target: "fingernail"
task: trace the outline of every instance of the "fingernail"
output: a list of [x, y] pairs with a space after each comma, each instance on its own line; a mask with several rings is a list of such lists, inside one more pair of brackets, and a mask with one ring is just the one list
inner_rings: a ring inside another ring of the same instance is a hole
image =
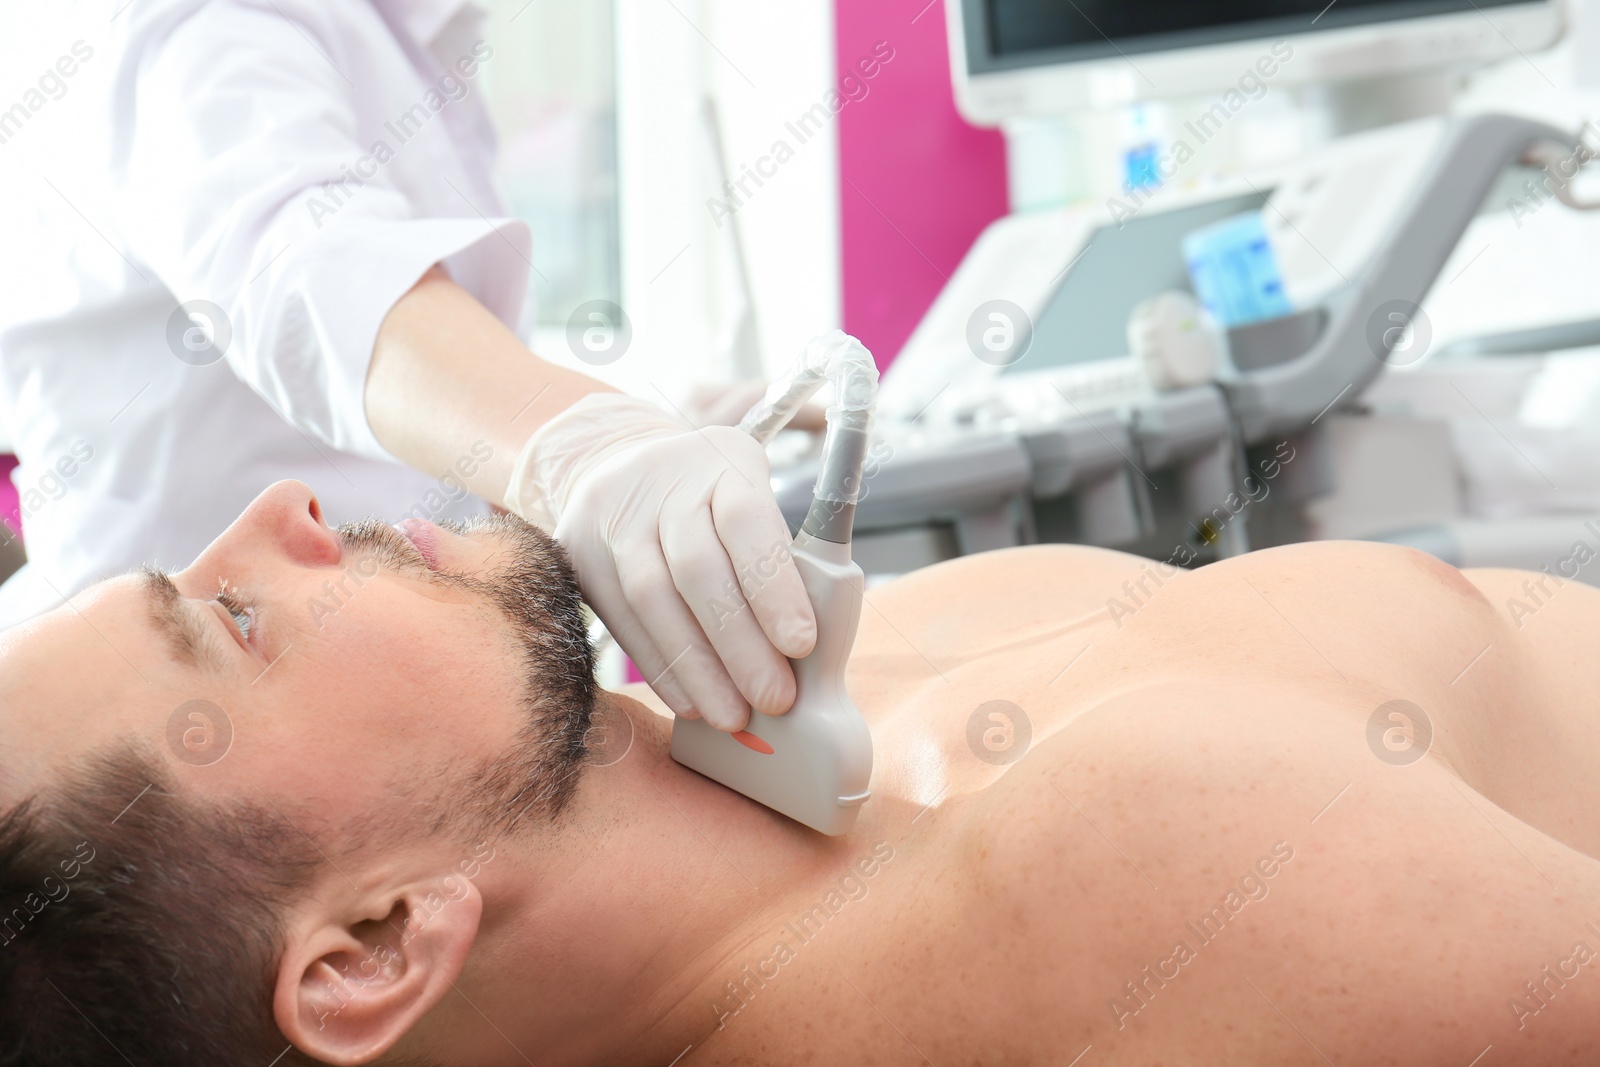
[[756, 710], [765, 715], [772, 716], [783, 714], [792, 706], [795, 696], [795, 689], [791, 676], [786, 670], [785, 677], [771, 678], [759, 688], [758, 697], [753, 703]]
[[784, 701], [773, 700], [762, 704], [757, 709], [762, 714], [769, 717], [776, 717], [787, 713], [794, 704], [794, 700]]
[[814, 646], [816, 638], [816, 629], [815, 624], [801, 620], [794, 620], [782, 627], [783, 641], [783, 651], [789, 656], [797, 658], [806, 655]]
[[708, 714], [707, 718], [716, 728], [730, 732], [741, 730], [749, 723], [749, 708], [741, 708], [727, 710], [719, 709], [714, 715]]

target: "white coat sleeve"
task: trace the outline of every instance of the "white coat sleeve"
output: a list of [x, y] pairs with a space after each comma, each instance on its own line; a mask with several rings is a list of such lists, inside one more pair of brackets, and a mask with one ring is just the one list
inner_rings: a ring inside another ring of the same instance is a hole
[[[350, 49], [375, 46], [399, 51], [392, 38], [362, 44], [346, 23], [359, 15], [377, 21], [366, 0], [217, 0], [135, 26], [118, 65], [118, 127], [112, 160], [118, 226], [126, 243], [180, 301], [207, 300], [224, 309], [233, 334], [225, 356], [233, 371], [294, 425], [338, 449], [371, 458], [394, 459], [375, 438], [364, 415], [364, 386], [377, 332], [387, 311], [436, 262], [512, 329], [516, 329], [527, 277], [530, 240], [526, 225], [513, 219], [483, 217], [463, 198], [456, 217], [430, 217], [389, 181], [381, 165], [357, 185], [348, 177], [374, 146], [358, 143], [360, 92], [341, 70], [371, 71]], [[439, 161], [445, 173], [459, 163]]]

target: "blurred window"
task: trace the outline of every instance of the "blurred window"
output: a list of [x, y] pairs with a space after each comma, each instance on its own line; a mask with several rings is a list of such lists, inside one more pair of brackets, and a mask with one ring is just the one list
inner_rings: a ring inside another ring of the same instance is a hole
[[[533, 237], [530, 289], [539, 326], [561, 326], [579, 304], [598, 297], [620, 302], [614, 7], [608, 0], [487, 0], [487, 36], [495, 51], [493, 62], [484, 65], [486, 101], [501, 138], [497, 179], [512, 212], [529, 223]], [[536, 321], [524, 321], [525, 334]]]

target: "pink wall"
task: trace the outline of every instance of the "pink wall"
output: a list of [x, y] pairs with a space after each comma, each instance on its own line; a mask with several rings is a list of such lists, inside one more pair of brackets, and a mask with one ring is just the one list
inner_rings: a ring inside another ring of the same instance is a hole
[[843, 79], [885, 41], [894, 55], [868, 82], [869, 95], [842, 108], [839, 118], [844, 329], [862, 340], [883, 368], [893, 359], [984, 225], [1008, 212], [1003, 140], [997, 131], [974, 128], [959, 116], [953, 103], [943, 6], [948, 0], [835, 0], [838, 73]]
[[[11, 476], [13, 471], [18, 465], [17, 457], [10, 455], [0, 455], [0, 521], [15, 534], [21, 536], [20, 498]], [[4, 535], [0, 535], [0, 540], [5, 540]]]

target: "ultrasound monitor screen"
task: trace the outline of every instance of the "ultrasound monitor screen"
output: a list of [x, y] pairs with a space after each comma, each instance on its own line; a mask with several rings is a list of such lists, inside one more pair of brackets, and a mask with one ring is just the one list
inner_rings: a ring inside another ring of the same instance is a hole
[[1100, 59], [1347, 27], [1381, 22], [1525, 4], [1528, 0], [1339, 0], [1331, 5], [1325, 0], [1029, 0], [970, 0], [964, 5], [969, 69], [975, 73]]
[[1272, 190], [1264, 189], [1257, 192], [1217, 199], [1162, 212], [1150, 210], [1120, 224], [1098, 228], [1034, 321], [1032, 341], [1024, 358], [1010, 365], [1004, 373], [1020, 373], [1073, 364], [1121, 358], [1128, 356], [1127, 325], [1137, 304], [1164, 291], [1191, 289], [1182, 247], [1185, 234], [1243, 212], [1260, 210]]

